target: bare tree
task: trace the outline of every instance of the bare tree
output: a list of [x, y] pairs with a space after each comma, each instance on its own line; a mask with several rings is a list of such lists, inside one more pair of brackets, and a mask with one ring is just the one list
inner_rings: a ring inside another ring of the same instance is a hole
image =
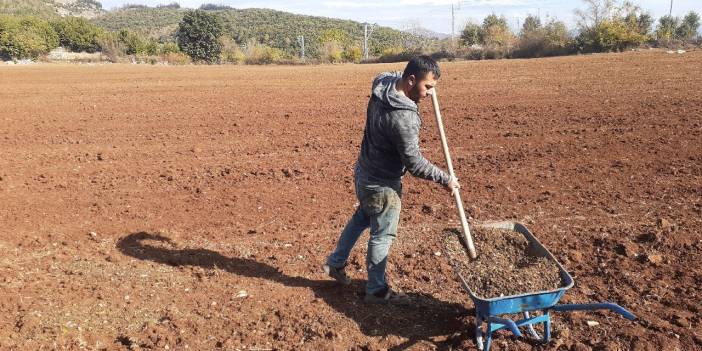
[[586, 9], [576, 9], [575, 11], [576, 21], [578, 26], [582, 31], [597, 26], [604, 20], [606, 20], [612, 17], [614, 13], [618, 8], [615, 0], [583, 0], [586, 6]]

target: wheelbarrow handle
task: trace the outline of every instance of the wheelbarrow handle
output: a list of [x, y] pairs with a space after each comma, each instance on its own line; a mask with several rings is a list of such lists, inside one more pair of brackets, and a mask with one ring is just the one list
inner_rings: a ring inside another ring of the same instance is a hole
[[[436, 86], [431, 91], [432, 100], [443, 149], [449, 173], [452, 178], [456, 179], [450, 155], [446, 136], [444, 131], [442, 119], [437, 97]], [[467, 246], [471, 259], [475, 259], [477, 256], [468, 224], [464, 211], [462, 199], [461, 200], [459, 189], [453, 189], [453, 193], [460, 217], [464, 240]]]
[[550, 309], [554, 311], [570, 311], [593, 310], [601, 310], [606, 309], [619, 314], [626, 318], [630, 320], [635, 320], [636, 316], [624, 308], [614, 303], [590, 303], [586, 304], [564, 304], [552, 306]]

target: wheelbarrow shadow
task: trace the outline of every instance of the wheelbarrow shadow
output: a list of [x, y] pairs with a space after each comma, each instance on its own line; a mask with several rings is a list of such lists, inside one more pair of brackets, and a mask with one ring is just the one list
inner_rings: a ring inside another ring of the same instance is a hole
[[173, 245], [172, 240], [162, 235], [143, 232], [136, 232], [119, 239], [116, 246], [125, 255], [144, 260], [175, 266], [197, 266], [210, 269], [221, 269], [241, 276], [266, 279], [290, 287], [301, 287], [311, 289], [317, 298], [321, 299], [334, 309], [356, 322], [363, 333], [368, 336], [381, 336], [394, 335], [408, 339], [389, 350], [403, 350], [409, 348], [423, 340], [427, 340], [436, 344], [439, 349], [454, 349], [466, 340], [474, 338], [473, 327], [464, 323], [465, 317], [473, 314], [472, 310], [466, 309], [463, 305], [439, 300], [427, 294], [408, 293], [412, 303], [411, 307], [389, 306], [370, 306], [363, 303], [363, 288], [366, 281], [354, 280], [351, 287], [343, 288], [331, 280], [318, 280], [289, 276], [272, 266], [247, 258], [227, 257], [217, 252], [205, 249], [173, 249], [162, 246]]

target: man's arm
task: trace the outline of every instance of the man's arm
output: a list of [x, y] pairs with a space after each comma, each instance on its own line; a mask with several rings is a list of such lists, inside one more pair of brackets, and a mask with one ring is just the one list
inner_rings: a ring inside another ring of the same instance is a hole
[[426, 159], [422, 154], [419, 147], [419, 131], [420, 125], [418, 116], [412, 116], [413, 112], [403, 111], [401, 116], [394, 121], [391, 130], [391, 136], [393, 143], [401, 158], [402, 163], [412, 175], [420, 178], [429, 180], [448, 186], [451, 180], [449, 175]]

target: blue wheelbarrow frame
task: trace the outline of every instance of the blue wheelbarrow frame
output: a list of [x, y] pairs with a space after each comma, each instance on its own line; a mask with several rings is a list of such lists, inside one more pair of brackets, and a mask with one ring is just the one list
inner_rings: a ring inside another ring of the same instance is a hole
[[[609, 310], [619, 314], [630, 320], [637, 319], [634, 315], [620, 306], [614, 303], [557, 304], [564, 293], [574, 285], [573, 278], [555, 258], [535, 237], [524, 225], [516, 222], [503, 221], [486, 223], [474, 226], [478, 228], [484, 228], [503, 229], [515, 231], [523, 235], [529, 243], [528, 251], [534, 255], [548, 258], [557, 264], [561, 275], [562, 287], [554, 290], [491, 298], [482, 298], [472, 291], [460, 271], [456, 269], [459, 278], [475, 305], [476, 317], [475, 327], [476, 343], [480, 350], [489, 351], [493, 332], [503, 329], [509, 330], [517, 337], [522, 336], [519, 327], [527, 327], [530, 335], [536, 339], [540, 339], [545, 343], [551, 339], [551, 327], [550, 312], [586, 310]], [[505, 314], [523, 314], [524, 318], [516, 321], [498, 316]], [[541, 338], [532, 325], [543, 322], [544, 328], [544, 334]], [[529, 312], [542, 311], [541, 315], [532, 317]], [[483, 323], [487, 323], [485, 331], [482, 330]]]

